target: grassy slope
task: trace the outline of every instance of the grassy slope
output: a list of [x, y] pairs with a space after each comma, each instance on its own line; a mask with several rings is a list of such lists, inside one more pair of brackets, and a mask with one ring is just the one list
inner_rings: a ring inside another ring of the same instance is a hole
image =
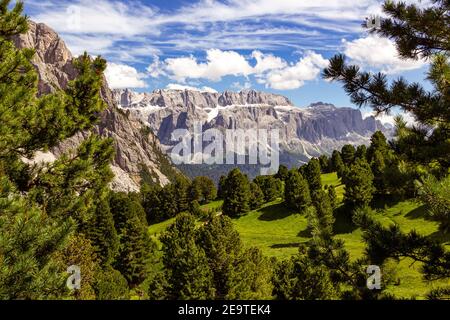
[[[247, 246], [255, 246], [259, 248], [268, 256], [273, 256], [281, 259], [285, 259], [296, 253], [298, 244], [308, 241], [309, 237], [307, 230], [307, 217], [296, 214], [286, 209], [280, 200], [267, 204], [262, 208], [235, 220], [235, 225], [241, 236], [243, 243]], [[443, 242], [449, 243], [450, 238], [443, 239], [442, 235], [437, 232], [437, 224], [427, 219], [424, 208], [412, 201], [405, 201], [396, 203], [377, 203], [378, 217], [384, 224], [397, 223], [406, 231], [415, 230], [424, 235], [428, 235]], [[401, 284], [388, 289], [399, 297], [423, 297], [434, 285], [423, 282], [419, 273], [420, 264], [411, 264], [410, 260], [406, 259], [394, 266]], [[338, 238], [343, 239], [352, 257], [356, 258], [362, 254], [364, 249], [364, 244], [361, 239], [361, 230], [353, 228], [347, 219], [336, 217], [336, 234]], [[322, 176], [324, 185], [334, 185], [339, 199], [343, 199], [344, 187], [339, 181], [336, 174], [327, 174]], [[174, 220], [171, 220], [149, 227], [150, 233], [155, 236], [164, 230]], [[216, 201], [204, 207], [206, 209], [220, 207], [221, 201]]]

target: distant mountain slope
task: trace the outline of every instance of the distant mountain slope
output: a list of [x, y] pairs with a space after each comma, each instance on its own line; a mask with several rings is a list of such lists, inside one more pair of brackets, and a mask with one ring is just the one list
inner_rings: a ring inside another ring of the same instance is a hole
[[[167, 184], [179, 171], [173, 167], [169, 159], [162, 151], [158, 140], [140, 119], [117, 108], [112, 92], [107, 85], [106, 80], [102, 90], [102, 97], [109, 107], [102, 114], [99, 124], [95, 128], [95, 132], [104, 137], [110, 137], [114, 140], [116, 155], [111, 165], [115, 178], [112, 184], [112, 188], [119, 191], [137, 191], [143, 177], [150, 182], [163, 185]], [[70, 80], [76, 78], [76, 72], [72, 63], [73, 59], [72, 55], [61, 38], [51, 29], [45, 25], [29, 22], [29, 32], [14, 39], [16, 46], [20, 48], [33, 48], [36, 52], [33, 62], [39, 74], [39, 94], [46, 94], [58, 88], [65, 88]], [[65, 141], [48, 155], [40, 155], [41, 159], [51, 160], [68, 150], [79, 145], [84, 138], [84, 134], [81, 133]]]
[[[281, 147], [281, 163], [291, 166], [297, 166], [311, 158], [331, 152], [335, 149], [339, 149], [346, 144], [352, 144], [356, 145], [368, 143], [371, 135], [377, 130], [387, 131], [389, 130], [373, 117], [364, 118], [359, 110], [351, 108], [337, 108], [331, 104], [317, 103], [305, 108], [295, 107], [288, 98], [278, 95], [250, 90], [235, 92], [214, 93], [183, 90], [159, 90], [149, 93], [138, 93], [128, 90], [113, 90], [113, 97], [122, 109], [126, 110], [145, 121], [157, 136], [166, 149], [170, 150], [174, 143], [171, 139], [171, 134], [175, 129], [186, 128], [191, 128], [195, 122], [202, 122], [203, 129], [216, 128], [221, 130], [230, 129], [278, 129], [280, 133]], [[202, 165], [188, 166], [181, 167], [191, 175], [195, 175], [206, 171], [215, 171], [220, 170], [220, 166], [208, 167]], [[252, 170], [244, 165], [244, 170], [253, 175]]]

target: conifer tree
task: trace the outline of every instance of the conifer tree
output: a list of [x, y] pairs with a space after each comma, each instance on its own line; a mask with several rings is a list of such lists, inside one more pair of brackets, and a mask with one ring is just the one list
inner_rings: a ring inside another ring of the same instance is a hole
[[[0, 5], [0, 122], [0, 259], [2, 263], [0, 270], [0, 297], [6, 299], [40, 299], [61, 298], [67, 295], [65, 284], [67, 266], [58, 263], [54, 257], [64, 252], [73, 233], [85, 228], [86, 224], [95, 212], [95, 202], [103, 193], [112, 177], [109, 165], [113, 152], [111, 140], [101, 140], [89, 131], [106, 105], [101, 100], [100, 94], [106, 62], [100, 58], [93, 59], [85, 54], [72, 61], [79, 77], [69, 83], [66, 91], [58, 90], [51, 94], [38, 97], [37, 84], [38, 77], [31, 60], [34, 54], [32, 49], [16, 49], [11, 38], [27, 31], [27, 18], [22, 15], [23, 3], [17, 1], [10, 11], [10, 0], [1, 0]], [[23, 157], [32, 158], [37, 151], [46, 151], [80, 131], [85, 131], [86, 140], [76, 149], [62, 155], [52, 163], [34, 165], [24, 164]]]
[[313, 158], [310, 161], [306, 166], [305, 169], [305, 174], [304, 176], [308, 182], [309, 186], [309, 188], [312, 193], [322, 189], [321, 175], [321, 171], [320, 164], [318, 159]]
[[230, 172], [226, 180], [225, 187], [225, 196], [223, 206], [223, 214], [227, 215], [231, 217], [235, 217], [248, 212], [250, 209], [250, 184], [247, 177], [243, 174], [236, 168]]
[[165, 276], [155, 279], [161, 283], [163, 295], [167, 299], [184, 300], [195, 299], [199, 300], [204, 299], [212, 299], [215, 295], [213, 274], [208, 264], [208, 260], [204, 250], [196, 244], [198, 233], [196, 229], [194, 217], [188, 214], [180, 214], [173, 225], [168, 228], [161, 238], [163, 255], [164, 275]]
[[284, 181], [286, 180], [288, 176], [289, 170], [286, 166], [282, 165], [280, 165], [279, 169], [276, 175], [275, 174], [275, 178], [280, 179], [278, 180]]
[[361, 159], [357, 159], [354, 164], [351, 165], [344, 178], [345, 190], [345, 202], [350, 205], [356, 207], [363, 207], [368, 205], [371, 201], [373, 197], [374, 188], [373, 185], [373, 179], [374, 179], [372, 171], [369, 165], [365, 160]]
[[355, 156], [356, 150], [354, 146], [350, 145], [344, 145], [341, 150], [341, 155], [343, 163], [347, 166], [350, 166], [353, 162], [355, 160]]
[[338, 204], [337, 193], [336, 194], [336, 189], [334, 186], [330, 185], [328, 188], [328, 195], [330, 202], [331, 206], [333, 210], [337, 208]]
[[308, 183], [301, 175], [297, 170], [291, 170], [286, 181], [285, 190], [285, 201], [288, 207], [302, 214], [308, 206], [309, 207], [311, 203], [311, 198]]
[[253, 210], [260, 208], [264, 203], [264, 195], [260, 188], [256, 183], [252, 182], [250, 184], [250, 190], [251, 194], [250, 199], [250, 208]]
[[346, 169], [341, 157], [339, 151], [335, 150], [332, 155], [331, 161], [333, 170], [337, 172], [338, 177], [341, 178], [344, 176], [345, 169]]

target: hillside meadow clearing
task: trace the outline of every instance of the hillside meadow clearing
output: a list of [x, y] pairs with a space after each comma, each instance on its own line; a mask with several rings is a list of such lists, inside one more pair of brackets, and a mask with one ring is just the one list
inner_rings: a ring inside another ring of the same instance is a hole
[[[258, 247], [267, 257], [275, 257], [281, 260], [286, 259], [297, 253], [299, 244], [304, 243], [310, 240], [307, 217], [296, 213], [286, 208], [280, 200], [265, 204], [262, 208], [233, 220], [245, 246], [252, 247]], [[376, 218], [386, 225], [396, 223], [406, 232], [414, 230], [421, 234], [443, 243], [450, 248], [450, 236], [445, 236], [438, 232], [438, 224], [427, 217], [426, 210], [420, 203], [407, 200], [398, 202], [394, 201], [386, 202], [376, 201], [372, 206], [376, 212]], [[420, 273], [420, 263], [414, 263], [409, 259], [403, 259], [399, 262], [391, 261], [388, 266], [395, 274], [396, 284], [388, 288], [389, 292], [401, 298], [424, 298], [427, 292], [439, 285], [446, 284], [441, 282], [430, 283], [423, 280]], [[353, 225], [348, 215], [336, 216], [335, 231], [336, 237], [343, 240], [353, 259], [360, 257], [364, 251], [365, 245], [362, 239], [362, 231]], [[344, 187], [335, 173], [321, 175], [323, 185], [335, 185], [338, 198], [341, 202], [344, 194]], [[156, 239], [169, 226], [173, 223], [173, 219], [149, 226], [149, 233]], [[220, 200], [201, 207], [205, 210], [220, 208], [222, 204]]]

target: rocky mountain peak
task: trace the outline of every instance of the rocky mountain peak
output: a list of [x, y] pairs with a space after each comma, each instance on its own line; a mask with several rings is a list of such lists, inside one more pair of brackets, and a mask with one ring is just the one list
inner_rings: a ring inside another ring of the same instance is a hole
[[[101, 114], [99, 124], [94, 127], [94, 131], [101, 136], [113, 139], [116, 154], [110, 166], [116, 177], [110, 186], [117, 191], [137, 191], [144, 176], [149, 182], [164, 185], [171, 181], [169, 180], [180, 173], [174, 168], [168, 158], [162, 151], [161, 145], [156, 137], [140, 119], [124, 112], [117, 108], [115, 97], [107, 85], [105, 80], [101, 92], [103, 99], [109, 107]], [[29, 31], [12, 39], [18, 48], [31, 48], [36, 51], [32, 61], [39, 75], [39, 82], [38, 87], [40, 95], [47, 94], [59, 89], [65, 89], [70, 81], [76, 77], [77, 72], [73, 64], [73, 56], [61, 38], [48, 26], [29, 21]], [[52, 150], [46, 158], [55, 159], [63, 153], [75, 148], [86, 138], [87, 133], [81, 132], [68, 139]], [[134, 99], [137, 94], [127, 89], [126, 95], [130, 95], [130, 99]]]

